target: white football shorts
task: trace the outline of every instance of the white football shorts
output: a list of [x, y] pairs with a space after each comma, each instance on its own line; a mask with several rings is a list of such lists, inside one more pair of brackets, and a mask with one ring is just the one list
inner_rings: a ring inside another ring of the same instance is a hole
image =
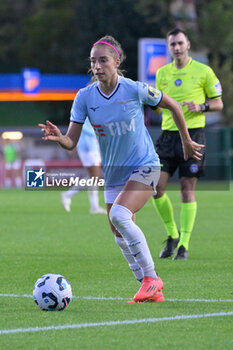
[[[153, 195], [157, 194], [156, 193], [156, 187], [159, 180], [160, 174], [160, 166], [156, 167], [143, 166], [136, 169], [134, 171], [130, 176], [128, 181], [134, 181], [142, 183], [149, 186], [152, 186], [154, 191]], [[104, 193], [105, 201], [106, 204], [113, 204], [118, 195], [122, 190], [126, 184], [122, 184], [122, 185], [113, 186], [109, 186], [105, 187]]]

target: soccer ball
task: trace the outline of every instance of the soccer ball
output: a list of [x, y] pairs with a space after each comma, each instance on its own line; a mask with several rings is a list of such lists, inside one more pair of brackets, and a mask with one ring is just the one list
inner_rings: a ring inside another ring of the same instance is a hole
[[68, 306], [72, 299], [72, 291], [70, 283], [61, 275], [57, 274], [46, 274], [37, 280], [34, 286], [33, 291], [33, 297], [35, 302], [40, 309], [47, 311], [59, 311], [63, 310]]

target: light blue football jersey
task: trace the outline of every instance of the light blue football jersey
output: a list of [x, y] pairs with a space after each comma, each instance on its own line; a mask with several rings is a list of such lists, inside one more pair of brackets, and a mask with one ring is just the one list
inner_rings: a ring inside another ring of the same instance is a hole
[[88, 118], [87, 118], [83, 126], [82, 130], [77, 146], [77, 151], [88, 153], [89, 152], [93, 152], [97, 151], [100, 152], [99, 145], [96, 136], [95, 132]]
[[88, 117], [96, 133], [99, 142], [106, 186], [112, 186], [125, 184], [134, 170], [141, 166], [147, 166], [156, 167], [160, 166], [158, 155], [156, 154], [153, 143], [144, 122], [144, 105], [158, 106], [162, 98], [162, 92], [141, 82], [136, 82], [124, 77], [119, 76], [117, 85], [111, 95], [107, 96], [101, 92], [98, 81], [78, 91], [74, 100], [71, 111], [71, 122], [84, 123], [87, 116]]

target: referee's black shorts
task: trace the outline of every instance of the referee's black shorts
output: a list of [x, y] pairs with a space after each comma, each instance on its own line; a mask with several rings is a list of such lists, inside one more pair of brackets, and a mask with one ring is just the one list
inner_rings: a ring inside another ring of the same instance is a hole
[[[161, 171], [164, 171], [168, 173], [172, 176], [178, 167], [179, 171], [179, 177], [199, 177], [204, 175], [205, 161], [205, 148], [200, 151], [203, 155], [203, 156], [200, 162], [190, 157], [185, 162], [180, 136], [178, 131], [168, 131], [164, 130], [156, 143], [156, 151], [159, 156], [161, 164]], [[189, 133], [192, 140], [200, 144], [206, 145], [205, 133], [203, 128], [197, 128], [193, 129], [189, 129]]]

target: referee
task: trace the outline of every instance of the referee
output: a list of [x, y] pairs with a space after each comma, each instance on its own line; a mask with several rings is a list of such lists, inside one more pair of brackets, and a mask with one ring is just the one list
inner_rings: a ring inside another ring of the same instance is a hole
[[[190, 239], [196, 217], [197, 205], [195, 197], [195, 189], [198, 177], [203, 175], [204, 169], [205, 157], [204, 153], [201, 161], [197, 161], [192, 158], [184, 161], [180, 136], [171, 114], [169, 110], [165, 109], [162, 112], [162, 129], [163, 131], [156, 144], [156, 150], [159, 155], [161, 164], [161, 175], [157, 187], [157, 194], [153, 198], [154, 205], [164, 224], [168, 236], [165, 247], [160, 254], [160, 258], [167, 258], [173, 255], [176, 248], [177, 250], [174, 259], [187, 259]], [[183, 110], [186, 122], [191, 137], [196, 143], [205, 144], [205, 136], [204, 132], [205, 122], [205, 112], [219, 111], [223, 109], [221, 84], [212, 69], [208, 66], [194, 60], [189, 56], [190, 42], [186, 33], [182, 30], [177, 28], [167, 33], [168, 47], [173, 59], [173, 61], [159, 69], [156, 76], [156, 88], [178, 101]], [[174, 173], [177, 168], [179, 172], [181, 199], [180, 225], [178, 230], [174, 217], [172, 204], [168, 196], [165, 191], [169, 179]]]

